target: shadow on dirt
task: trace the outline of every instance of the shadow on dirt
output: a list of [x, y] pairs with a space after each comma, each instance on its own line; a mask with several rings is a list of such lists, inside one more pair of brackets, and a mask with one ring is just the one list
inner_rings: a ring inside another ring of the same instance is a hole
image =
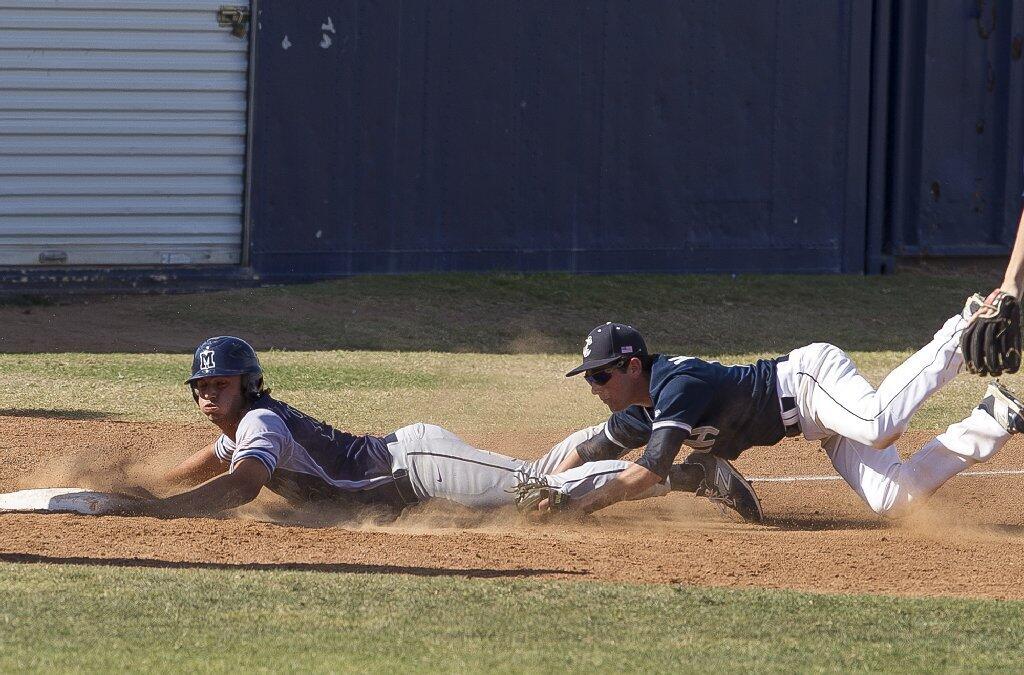
[[537, 568], [498, 569], [476, 568], [457, 568], [341, 563], [264, 563], [236, 564], [188, 561], [172, 561], [148, 558], [119, 558], [63, 557], [14, 553], [1, 553], [0, 562], [23, 564], [52, 564], [173, 569], [247, 570], [262, 571], [306, 571], [337, 574], [341, 573], [356, 574], [404, 574], [427, 577], [453, 576], [471, 578], [520, 578], [536, 576], [557, 575], [587, 576], [589, 572], [576, 570]]
[[107, 420], [116, 417], [113, 413], [91, 410], [70, 410], [27, 408], [12, 408], [8, 409], [0, 409], [0, 417], [36, 418], [41, 419], [84, 420]]
[[996, 524], [991, 525], [985, 525], [980, 528], [986, 531], [1005, 536], [1010, 536], [1019, 537], [1024, 535], [1024, 525]]
[[879, 518], [843, 518], [821, 517], [769, 517], [764, 518], [762, 525], [768, 528], [781, 531], [835, 531], [858, 530], [878, 530], [891, 528], [893, 524]]

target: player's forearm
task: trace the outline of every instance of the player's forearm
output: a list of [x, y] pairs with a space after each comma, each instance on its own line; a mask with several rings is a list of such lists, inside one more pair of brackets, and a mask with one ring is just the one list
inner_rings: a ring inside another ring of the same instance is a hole
[[1020, 299], [1022, 287], [1024, 287], [1024, 211], [1022, 211], [1014, 244], [1009, 263], [1000, 290]]
[[661, 477], [636, 463], [632, 464], [617, 477], [602, 487], [592, 491], [571, 505], [584, 513], [591, 513], [606, 507], [617, 502], [633, 499], [660, 481]]
[[189, 487], [198, 485], [227, 471], [229, 464], [220, 460], [215, 453], [212, 444], [187, 458], [161, 476], [161, 482], [165, 487], [176, 488]]
[[143, 502], [132, 512], [136, 515], [147, 515], [166, 518], [204, 516], [235, 508], [250, 502], [256, 497], [262, 487], [236, 474], [225, 474], [187, 492], [166, 498]]

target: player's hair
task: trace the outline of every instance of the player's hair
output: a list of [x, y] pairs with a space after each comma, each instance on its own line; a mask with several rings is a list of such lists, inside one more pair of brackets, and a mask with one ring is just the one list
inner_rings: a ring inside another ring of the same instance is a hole
[[655, 359], [652, 355], [645, 354], [641, 354], [631, 357], [625, 358], [618, 364], [617, 368], [622, 371], [625, 371], [628, 365], [633, 358], [638, 359], [641, 363], [644, 374], [649, 375]]
[[270, 395], [271, 389], [265, 386], [263, 374], [259, 374], [246, 374], [242, 375], [241, 384], [242, 391], [247, 403], [251, 404], [263, 395]]

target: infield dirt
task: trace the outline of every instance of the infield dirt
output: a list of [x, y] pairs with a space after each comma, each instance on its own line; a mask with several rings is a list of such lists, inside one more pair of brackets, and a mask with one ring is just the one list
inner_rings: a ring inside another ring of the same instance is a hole
[[[487, 577], [541, 577], [909, 595], [1023, 598], [1024, 501], [1020, 495], [1020, 477], [955, 477], [915, 518], [895, 525], [873, 515], [842, 482], [758, 483], [768, 522], [757, 526], [728, 521], [708, 501], [681, 494], [617, 506], [582, 521], [525, 522], [511, 509], [481, 515], [439, 504], [417, 508], [388, 526], [338, 520], [334, 515], [294, 513], [268, 497], [228, 518], [168, 520], [47, 514], [0, 514], [0, 560], [176, 567], [242, 566]], [[0, 417], [0, 490], [70, 485], [108, 490], [139, 483], [214, 438], [207, 426], [57, 419], [36, 411], [9, 412]], [[834, 474], [826, 457], [813, 443], [789, 439], [778, 447], [750, 449], [736, 464], [744, 474], [755, 477]], [[1019, 468], [1024, 457], [1024, 442], [1014, 438], [996, 459], [978, 468], [991, 470]], [[466, 440], [486, 449], [514, 454], [524, 439], [465, 435]], [[910, 432], [899, 442], [907, 452], [932, 437], [928, 432]], [[530, 439], [538, 447], [561, 440], [559, 432]]]

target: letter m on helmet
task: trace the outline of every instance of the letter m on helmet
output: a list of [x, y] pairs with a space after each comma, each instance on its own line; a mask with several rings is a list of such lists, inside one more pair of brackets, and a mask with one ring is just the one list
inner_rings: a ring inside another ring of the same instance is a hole
[[262, 369], [255, 351], [246, 341], [233, 336], [217, 336], [205, 340], [194, 352], [190, 378], [185, 382], [190, 383], [202, 378], [220, 376], [249, 375], [256, 377], [262, 377]]

